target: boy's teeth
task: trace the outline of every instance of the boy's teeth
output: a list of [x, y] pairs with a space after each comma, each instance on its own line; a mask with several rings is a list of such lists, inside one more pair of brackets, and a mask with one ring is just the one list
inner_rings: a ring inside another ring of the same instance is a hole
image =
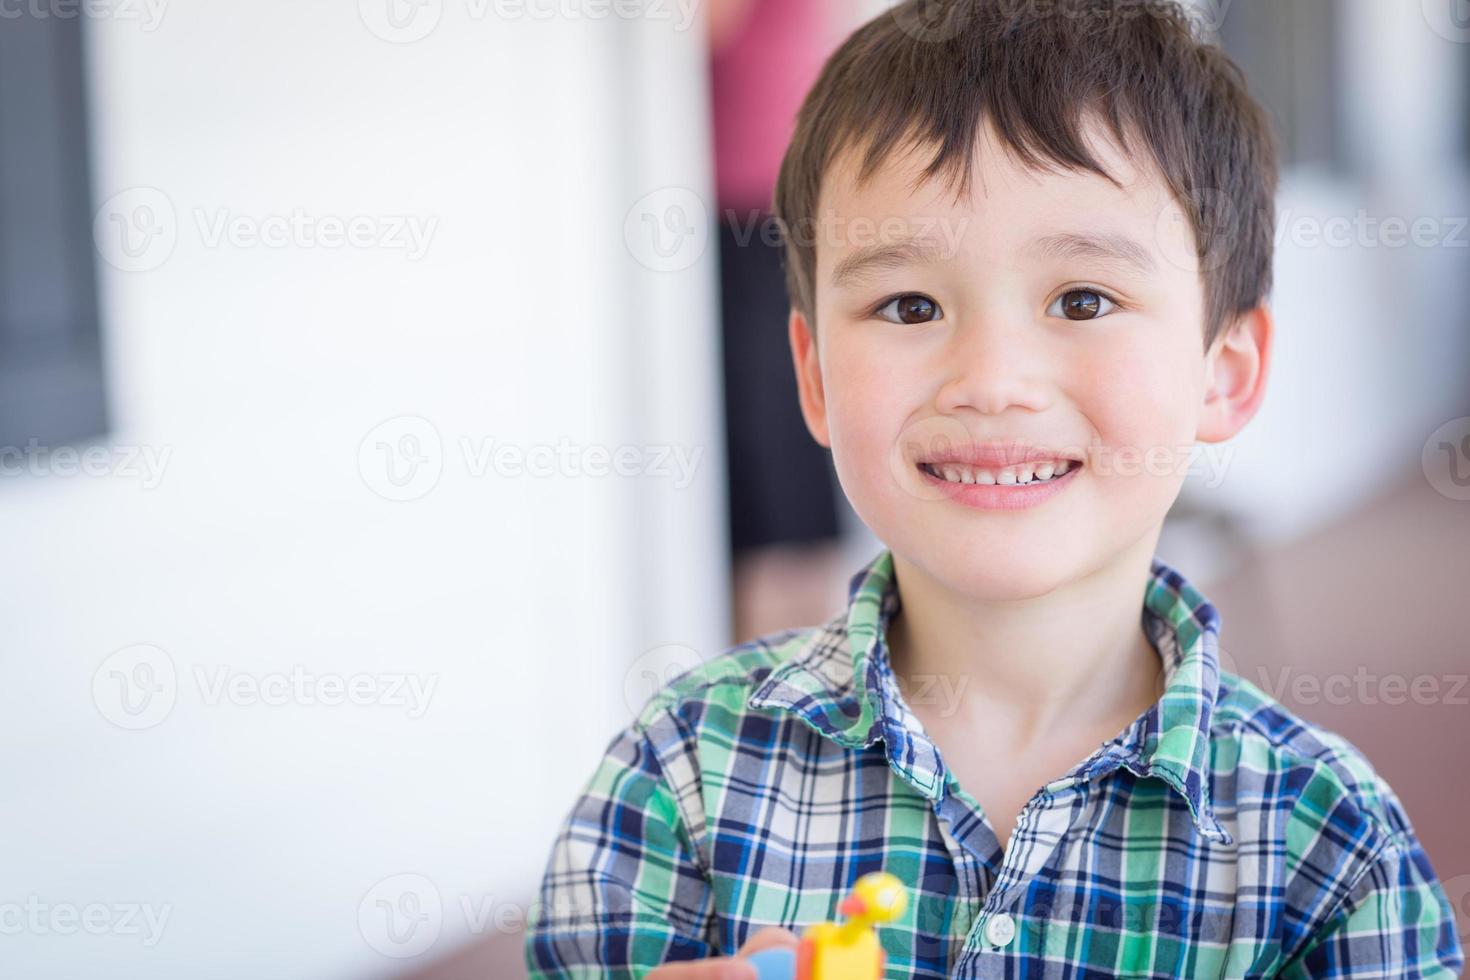
[[1039, 463], [1030, 463], [995, 471], [955, 464], [924, 464], [932, 474], [954, 483], [990, 485], [1022, 485], [1034, 482], [1041, 482], [1067, 473], [1072, 465], [1071, 461], [1046, 461]]

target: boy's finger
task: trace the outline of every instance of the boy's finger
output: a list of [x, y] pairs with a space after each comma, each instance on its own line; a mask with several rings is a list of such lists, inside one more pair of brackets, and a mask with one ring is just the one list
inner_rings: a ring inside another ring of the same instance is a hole
[[757, 972], [752, 965], [738, 958], [721, 957], [710, 959], [665, 964], [648, 973], [645, 980], [758, 980]]
[[766, 949], [777, 948], [787, 946], [794, 948], [799, 944], [799, 939], [794, 932], [784, 928], [775, 926], [769, 926], [761, 929], [748, 938], [745, 944], [740, 947], [738, 956], [746, 956]]
[[796, 948], [800, 940], [792, 931], [776, 926], [768, 926], [754, 933], [739, 950], [737, 957], [726, 957], [666, 964], [647, 974], [646, 980], [757, 980], [757, 971], [743, 958], [764, 950], [786, 947]]

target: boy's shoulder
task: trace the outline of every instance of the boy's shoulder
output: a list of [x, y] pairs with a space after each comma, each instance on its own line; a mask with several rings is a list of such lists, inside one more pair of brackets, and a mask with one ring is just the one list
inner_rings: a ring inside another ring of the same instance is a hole
[[1398, 796], [1357, 745], [1331, 728], [1307, 719], [1246, 678], [1221, 667], [1218, 693], [1211, 720], [1211, 765], [1216, 787], [1228, 781], [1238, 795], [1255, 793], [1255, 785], [1266, 781], [1295, 790], [1290, 795], [1312, 807], [1297, 816], [1338, 823], [1366, 823], [1369, 835], [1386, 843], [1413, 833]]

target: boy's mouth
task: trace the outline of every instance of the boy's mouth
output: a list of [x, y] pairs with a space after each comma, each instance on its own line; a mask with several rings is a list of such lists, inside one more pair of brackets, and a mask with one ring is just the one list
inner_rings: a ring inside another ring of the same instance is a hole
[[931, 454], [915, 463], [921, 470], [934, 478], [956, 484], [1013, 486], [1023, 486], [1057, 479], [1084, 465], [1079, 454], [1015, 444], [991, 444], [987, 445], [964, 445]]
[[980, 467], [959, 463], [919, 463], [919, 468], [931, 476], [951, 483], [987, 485], [1014, 485], [1021, 486], [1045, 482], [1059, 478], [1082, 464], [1077, 460], [1061, 458], [1024, 463], [1007, 467]]

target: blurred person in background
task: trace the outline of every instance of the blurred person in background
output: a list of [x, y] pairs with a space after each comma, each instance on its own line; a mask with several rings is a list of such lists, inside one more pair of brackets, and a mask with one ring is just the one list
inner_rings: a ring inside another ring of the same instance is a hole
[[829, 451], [813, 441], [802, 420], [795, 385], [772, 383], [783, 374], [795, 380], [786, 330], [789, 307], [781, 245], [772, 225], [771, 200], [779, 167], [802, 98], [840, 38], [842, 10], [830, 0], [712, 0], [708, 7], [715, 175], [719, 231], [720, 285], [732, 588], [733, 643], [764, 633], [825, 620], [841, 606], [845, 564], [840, 549], [842, 506]]

